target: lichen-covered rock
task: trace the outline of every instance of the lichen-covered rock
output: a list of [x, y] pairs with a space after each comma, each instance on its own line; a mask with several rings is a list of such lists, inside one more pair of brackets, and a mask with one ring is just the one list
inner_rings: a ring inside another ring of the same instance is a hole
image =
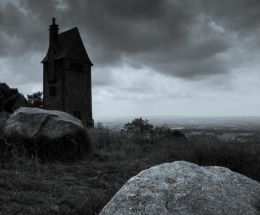
[[117, 193], [102, 210], [100, 215], [134, 215], [138, 214], [141, 215], [145, 214], [154, 215], [166, 215], [170, 214], [177, 215], [206, 215], [210, 214], [243, 215], [260, 215], [260, 184], [257, 182], [240, 174], [233, 172], [227, 168], [214, 166], [210, 167], [203, 167], [188, 162], [178, 161], [178, 162], [162, 164], [143, 171], [136, 176], [131, 178]]
[[59, 111], [47, 110], [36, 108], [32, 108], [22, 107], [15, 111], [9, 118], [6, 124], [4, 134], [5, 138], [13, 151], [17, 153], [24, 153], [37, 156], [43, 159], [48, 158], [58, 158], [65, 159], [81, 155], [83, 151], [87, 151], [89, 146], [89, 141], [86, 132], [82, 123], [80, 120], [66, 113]]

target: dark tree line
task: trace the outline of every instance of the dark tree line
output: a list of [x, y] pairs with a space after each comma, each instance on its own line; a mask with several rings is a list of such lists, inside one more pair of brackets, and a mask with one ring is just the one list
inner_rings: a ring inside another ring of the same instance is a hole
[[43, 107], [43, 101], [42, 92], [38, 92], [34, 93], [31, 95], [27, 95], [27, 98], [26, 98], [19, 92], [17, 88], [11, 88], [5, 83], [0, 83], [0, 112], [6, 112], [11, 113], [20, 107]]

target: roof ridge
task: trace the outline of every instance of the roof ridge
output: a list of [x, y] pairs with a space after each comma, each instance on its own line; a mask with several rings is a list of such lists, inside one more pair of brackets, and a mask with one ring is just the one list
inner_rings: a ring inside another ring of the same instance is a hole
[[77, 30], [78, 32], [78, 27], [73, 27], [75, 28], [72, 28], [63, 32], [59, 33], [59, 35], [71, 32]]
[[[77, 27], [75, 27], [61, 33], [59, 33], [58, 38], [59, 36], [58, 43], [58, 47], [57, 51], [55, 55], [55, 59], [59, 59], [66, 58], [74, 60], [78, 60], [84, 62], [86, 62], [92, 66], [93, 65], [87, 53], [83, 42], [81, 36]], [[48, 60], [48, 51], [47, 54], [45, 58], [44, 58], [42, 62], [44, 62]]]

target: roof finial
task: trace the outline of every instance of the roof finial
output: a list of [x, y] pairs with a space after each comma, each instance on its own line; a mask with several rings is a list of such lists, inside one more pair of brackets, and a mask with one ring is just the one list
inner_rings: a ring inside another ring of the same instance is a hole
[[55, 20], [57, 20], [53, 17], [52, 19], [53, 23], [51, 24], [56, 25]]

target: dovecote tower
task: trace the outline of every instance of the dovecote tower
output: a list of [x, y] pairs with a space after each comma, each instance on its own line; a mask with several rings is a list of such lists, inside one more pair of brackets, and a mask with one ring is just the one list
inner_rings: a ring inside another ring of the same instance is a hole
[[52, 23], [49, 27], [49, 47], [46, 55], [42, 61], [43, 67], [43, 96], [44, 106], [46, 109], [59, 110], [69, 113], [82, 120], [83, 124], [87, 127], [94, 127], [94, 122], [92, 116], [92, 98], [91, 75], [91, 69], [93, 65], [86, 51], [79, 32], [77, 28], [73, 28], [65, 32], [59, 33], [59, 27], [55, 22], [55, 18], [53, 18]]

